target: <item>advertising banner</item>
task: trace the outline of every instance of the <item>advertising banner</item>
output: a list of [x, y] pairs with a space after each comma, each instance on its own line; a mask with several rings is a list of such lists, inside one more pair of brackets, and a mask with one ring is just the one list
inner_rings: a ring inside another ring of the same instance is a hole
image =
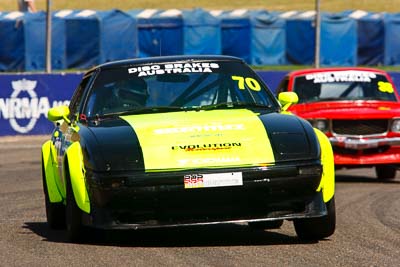
[[82, 77], [82, 74], [53, 74], [49, 75], [41, 74], [19, 74], [14, 75], [0, 75], [0, 136], [13, 135], [23, 135], [46, 134], [50, 133], [53, 127], [52, 123], [47, 120], [47, 112], [52, 107], [62, 105], [68, 105], [74, 90]]
[[[75, 89], [82, 78], [83, 73], [70, 73], [66, 74], [0, 74], [0, 136], [49, 134], [54, 127], [52, 123], [47, 120], [47, 112], [52, 107], [62, 105], [68, 105]], [[256, 71], [266, 83], [272, 92], [274, 92], [287, 71]], [[397, 88], [400, 88], [400, 72], [389, 72]]]

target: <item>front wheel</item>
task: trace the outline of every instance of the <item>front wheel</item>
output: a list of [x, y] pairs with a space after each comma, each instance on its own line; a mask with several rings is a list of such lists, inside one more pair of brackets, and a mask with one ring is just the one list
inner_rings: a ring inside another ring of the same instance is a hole
[[335, 201], [334, 197], [326, 203], [327, 215], [320, 217], [313, 218], [299, 219], [294, 220], [294, 224], [295, 230], [297, 234], [300, 239], [311, 240], [318, 240], [323, 239], [330, 236], [334, 233], [336, 224], [336, 220]]
[[375, 169], [376, 175], [378, 179], [383, 180], [394, 179], [396, 175], [396, 168], [392, 166], [388, 165], [383, 165], [381, 166], [376, 166]]
[[70, 179], [67, 176], [66, 200], [67, 198], [66, 209], [66, 219], [67, 235], [67, 239], [72, 242], [77, 242], [81, 241], [83, 237], [82, 212], [78, 206], [77, 205], [74, 196]]
[[47, 222], [50, 228], [53, 229], [64, 229], [65, 227], [65, 206], [61, 203], [54, 203], [50, 202], [49, 194], [48, 192], [45, 174], [45, 171], [42, 162], [42, 178], [44, 194], [45, 201], [45, 205]]

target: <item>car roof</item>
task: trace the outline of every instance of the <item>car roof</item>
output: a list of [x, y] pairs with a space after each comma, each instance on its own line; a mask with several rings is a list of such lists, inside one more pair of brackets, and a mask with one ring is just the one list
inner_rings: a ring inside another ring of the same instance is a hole
[[177, 56], [162, 56], [156, 57], [138, 58], [115, 61], [110, 62], [99, 65], [88, 71], [90, 72], [95, 69], [102, 69], [115, 68], [124, 67], [132, 65], [147, 64], [154, 64], [168, 62], [191, 61], [189, 60], [199, 61], [203, 60], [208, 61], [230, 61], [245, 62], [241, 59], [236, 57], [231, 56], [213, 55], [181, 55]]
[[347, 71], [351, 70], [356, 71], [364, 71], [377, 73], [386, 75], [387, 73], [388, 72], [378, 69], [363, 67], [330, 67], [328, 68], [313, 68], [298, 70], [292, 71], [287, 75], [292, 76], [300, 76], [305, 75], [311, 73], [325, 72], [340, 71]]

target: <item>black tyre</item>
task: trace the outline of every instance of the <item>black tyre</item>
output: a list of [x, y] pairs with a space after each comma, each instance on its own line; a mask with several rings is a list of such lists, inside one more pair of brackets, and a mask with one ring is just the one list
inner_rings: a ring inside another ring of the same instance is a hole
[[69, 174], [66, 178], [67, 185], [66, 190], [66, 221], [67, 235], [67, 239], [71, 242], [79, 242], [83, 240], [83, 233], [82, 216], [82, 212], [76, 203], [74, 196], [70, 179]]
[[49, 197], [46, 180], [43, 159], [42, 160], [42, 177], [45, 203], [47, 222], [50, 228], [53, 229], [65, 229], [66, 226], [65, 221], [65, 206], [61, 203], [51, 203]]
[[313, 218], [302, 219], [298, 219], [294, 220], [294, 224], [295, 230], [297, 234], [300, 239], [311, 240], [318, 240], [323, 239], [330, 236], [334, 233], [336, 224], [336, 220], [335, 201], [334, 196], [331, 200], [326, 203], [327, 210], [328, 214], [325, 216]]
[[376, 166], [375, 169], [376, 174], [377, 178], [383, 180], [394, 179], [396, 175], [396, 168], [392, 166], [388, 165], [382, 165], [380, 166]]
[[273, 221], [267, 221], [253, 222], [249, 222], [248, 224], [251, 228], [256, 230], [271, 229], [278, 229], [282, 226], [283, 222], [283, 220], [277, 220]]

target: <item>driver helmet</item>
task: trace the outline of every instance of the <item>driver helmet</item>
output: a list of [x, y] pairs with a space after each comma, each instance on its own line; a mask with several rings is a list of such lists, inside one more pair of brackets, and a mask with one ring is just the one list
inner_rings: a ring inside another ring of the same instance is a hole
[[149, 96], [148, 88], [146, 83], [144, 79], [143, 78], [139, 78], [135, 77], [137, 78], [123, 80], [116, 82], [115, 85], [116, 91], [119, 98], [125, 102], [130, 102], [137, 103], [142, 106], [145, 106], [147, 100]]

